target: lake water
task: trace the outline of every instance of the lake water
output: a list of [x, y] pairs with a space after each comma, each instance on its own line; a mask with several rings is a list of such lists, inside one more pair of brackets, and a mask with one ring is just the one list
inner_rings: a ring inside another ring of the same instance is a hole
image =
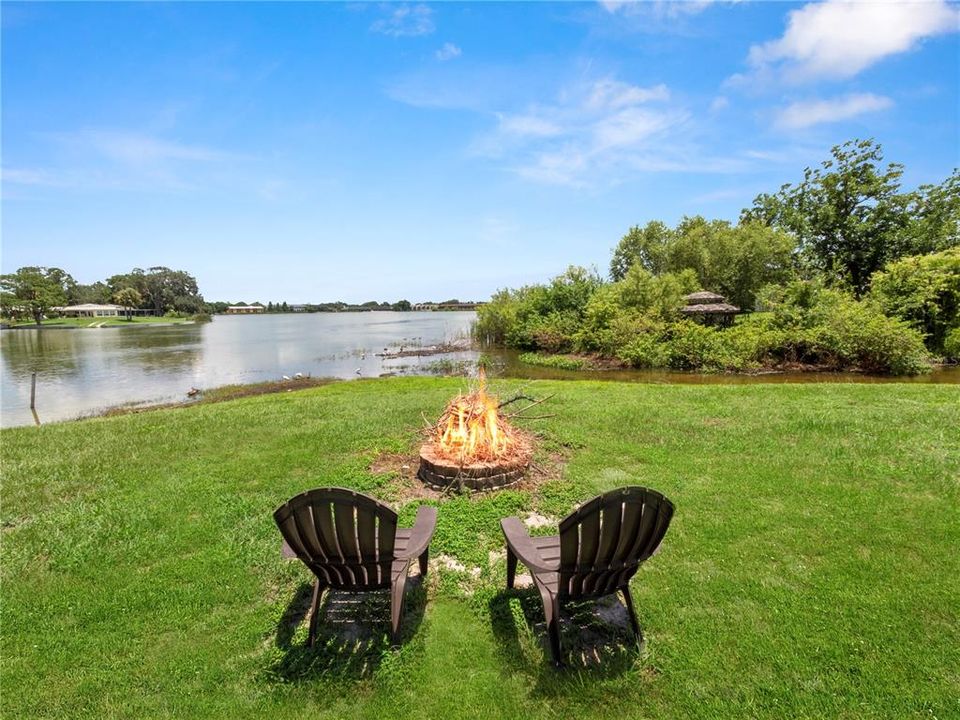
[[[191, 388], [205, 389], [230, 384], [274, 380], [297, 374], [348, 379], [395, 374], [435, 372], [439, 360], [472, 361], [480, 354], [473, 350], [439, 356], [384, 358], [376, 354], [467, 339], [475, 312], [371, 312], [267, 315], [259, 316], [218, 316], [210, 323], [159, 327], [143, 325], [124, 328], [14, 330], [0, 331], [0, 425], [10, 426], [34, 423], [29, 407], [31, 372], [38, 372], [36, 408], [41, 422], [74, 418], [119, 405], [183, 401]], [[517, 362], [517, 352], [492, 352], [495, 373], [512, 377], [553, 379], [582, 378], [661, 383], [844, 382], [919, 382], [960, 383], [960, 368], [947, 368], [914, 378], [883, 378], [844, 373], [784, 373], [758, 376], [697, 374], [660, 371], [573, 372], [528, 366]]]
[[[475, 312], [366, 312], [232, 316], [217, 316], [209, 323], [155, 327], [140, 325], [127, 328], [10, 330], [1, 331], [0, 423], [5, 427], [35, 422], [29, 408], [31, 372], [37, 372], [36, 410], [42, 422], [72, 418], [122, 404], [144, 404], [187, 399], [187, 390], [279, 379], [299, 373], [316, 377], [354, 378], [379, 376], [436, 360], [432, 357], [385, 359], [375, 354], [467, 338]], [[466, 352], [443, 357], [467, 359], [477, 354]]]

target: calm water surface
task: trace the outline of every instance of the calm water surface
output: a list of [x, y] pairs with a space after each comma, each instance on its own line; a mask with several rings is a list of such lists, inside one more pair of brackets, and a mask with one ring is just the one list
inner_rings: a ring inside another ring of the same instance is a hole
[[[29, 407], [30, 373], [38, 372], [37, 411], [42, 422], [70, 419], [114, 406], [185, 400], [189, 388], [205, 389], [230, 384], [275, 380], [297, 374], [347, 379], [397, 373], [422, 373], [434, 371], [438, 360], [475, 360], [480, 353], [471, 350], [439, 356], [384, 359], [378, 353], [465, 339], [476, 314], [472, 312], [372, 312], [362, 313], [244, 316], [217, 316], [212, 323], [159, 327], [140, 325], [127, 328], [14, 330], [0, 332], [0, 422], [4, 427], [34, 423]], [[597, 379], [655, 383], [855, 382], [913, 382], [960, 383], [960, 368], [949, 368], [913, 378], [884, 378], [845, 373], [788, 373], [754, 376], [642, 371], [574, 372], [527, 366], [518, 362], [516, 353], [505, 351], [492, 353], [496, 374], [535, 379]]]
[[[0, 381], [0, 423], [5, 426], [33, 423], [29, 402], [31, 372], [38, 372], [36, 408], [42, 422], [73, 418], [122, 404], [142, 404], [186, 399], [186, 392], [193, 387], [204, 389], [230, 384], [275, 380], [298, 373], [337, 378], [376, 377], [384, 373], [407, 371], [437, 360], [431, 357], [388, 360], [374, 354], [467, 338], [474, 312], [370, 312], [235, 316], [218, 316], [210, 323], [156, 327], [141, 325], [127, 328], [7, 330], [0, 333], [1, 376]], [[460, 353], [445, 357], [464, 359], [475, 357], [475, 353]]]

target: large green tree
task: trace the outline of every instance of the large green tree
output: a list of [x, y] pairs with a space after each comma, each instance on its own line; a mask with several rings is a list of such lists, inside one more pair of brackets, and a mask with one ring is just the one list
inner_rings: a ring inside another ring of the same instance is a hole
[[756, 293], [766, 284], [786, 281], [791, 276], [795, 242], [789, 234], [754, 221], [746, 221], [736, 226], [722, 220], [709, 221], [700, 216], [684, 217], [674, 230], [659, 222], [648, 223], [644, 228], [633, 227], [624, 237], [616, 249], [611, 264], [611, 277], [620, 282], [628, 277], [632, 267], [637, 266], [654, 276], [681, 273], [690, 269], [695, 273], [702, 288], [723, 294], [731, 303], [750, 310], [755, 304]]
[[744, 210], [741, 219], [758, 221], [790, 232], [797, 238], [804, 261], [823, 273], [828, 282], [850, 288], [859, 296], [868, 291], [871, 276], [888, 262], [899, 257], [951, 246], [957, 243], [958, 181], [956, 173], [941, 186], [923, 186], [913, 193], [899, 192], [903, 166], [892, 162], [883, 167], [884, 158], [881, 146], [872, 140], [854, 140], [831, 149], [831, 157], [818, 168], [806, 168], [801, 183], [784, 185], [777, 193], [758, 195], [751, 208]]
[[65, 304], [67, 300], [67, 288], [75, 283], [72, 277], [62, 269], [54, 268], [29, 266], [20, 268], [14, 273], [0, 276], [0, 297], [4, 310], [4, 314], [13, 314], [19, 310], [30, 314], [38, 326], [51, 308]]
[[128, 273], [113, 276], [106, 281], [113, 293], [127, 286], [137, 290], [143, 298], [143, 307], [152, 309], [156, 315], [162, 315], [169, 310], [184, 312], [200, 312], [204, 306], [203, 298], [199, 293], [197, 282], [193, 276], [184, 271], [175, 270], [162, 266], [154, 266], [145, 271], [137, 267]]
[[90, 284], [71, 283], [67, 288], [67, 300], [70, 305], [90, 303], [101, 304], [109, 302], [112, 294], [109, 286], [105, 283], [101, 281]]
[[610, 276], [612, 280], [619, 281], [625, 278], [632, 265], [638, 263], [646, 270], [656, 276], [666, 271], [668, 249], [675, 238], [675, 232], [660, 221], [650, 221], [644, 227], [634, 226], [624, 235], [613, 252], [610, 267]]
[[925, 184], [920, 186], [909, 198], [908, 210], [910, 222], [901, 247], [897, 248], [899, 255], [918, 255], [941, 251], [953, 247], [960, 246], [960, 170], [956, 170], [940, 185]]

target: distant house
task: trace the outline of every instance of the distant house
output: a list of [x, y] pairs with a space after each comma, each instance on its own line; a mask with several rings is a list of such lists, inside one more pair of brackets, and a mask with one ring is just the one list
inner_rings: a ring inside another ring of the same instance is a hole
[[53, 310], [58, 311], [61, 315], [75, 317], [113, 317], [124, 315], [126, 311], [124, 307], [119, 305], [111, 304], [84, 303], [65, 307], [53, 308]]
[[237, 305], [235, 306], [228, 306], [226, 310], [226, 314], [248, 314], [261, 313], [265, 312], [265, 307], [260, 305]]
[[686, 316], [707, 325], [727, 326], [732, 324], [735, 315], [740, 312], [740, 308], [727, 303], [725, 297], [708, 291], [702, 291], [686, 295], [683, 299], [688, 303], [679, 311]]
[[291, 312], [306, 312], [307, 310], [306, 305], [298, 304], [288, 306]]

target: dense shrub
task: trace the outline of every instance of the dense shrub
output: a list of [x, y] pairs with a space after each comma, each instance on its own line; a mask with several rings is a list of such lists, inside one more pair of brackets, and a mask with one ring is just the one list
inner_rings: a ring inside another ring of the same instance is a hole
[[948, 333], [944, 342], [944, 353], [947, 359], [956, 361], [960, 361], [960, 327], [953, 329]]
[[724, 370], [731, 364], [731, 359], [727, 351], [727, 346], [721, 332], [715, 328], [702, 325], [689, 320], [683, 320], [673, 324], [668, 331], [667, 348], [669, 366], [676, 369]]
[[[920, 333], [902, 320], [885, 316], [880, 304], [870, 299], [859, 301], [841, 291], [826, 289], [818, 282], [802, 281], [765, 288], [758, 296], [763, 311], [740, 317], [734, 326], [725, 330], [702, 325], [679, 316], [676, 309], [691, 279], [681, 275], [654, 276], [635, 265], [620, 282], [596, 286], [590, 294], [581, 294], [575, 302], [557, 301], [568, 288], [564, 283], [501, 294], [483, 312], [484, 327], [495, 328], [501, 322], [506, 345], [551, 353], [588, 352], [615, 358], [634, 368], [666, 367], [675, 369], [711, 371], [743, 371], [765, 367], [800, 365], [838, 370], [853, 369], [880, 373], [909, 374], [924, 371], [930, 362]], [[952, 340], [951, 352], [957, 353], [958, 340]]]
[[578, 331], [581, 321], [579, 314], [571, 310], [564, 311], [554, 311], [545, 317], [532, 315], [527, 320], [518, 330], [516, 346], [535, 348], [555, 353], [572, 351], [574, 347], [574, 336]]
[[669, 347], [658, 334], [651, 332], [644, 332], [636, 335], [621, 346], [616, 352], [616, 357], [623, 362], [635, 368], [649, 368], [668, 367], [670, 358]]
[[903, 319], [926, 335], [927, 346], [936, 353], [945, 351], [945, 341], [951, 330], [960, 326], [960, 248], [953, 248], [938, 253], [907, 257], [887, 265], [884, 269], [873, 276], [870, 296], [880, 305], [886, 314]]
[[580, 327], [588, 302], [603, 282], [595, 272], [579, 267], [570, 267], [565, 273], [555, 278], [547, 285], [526, 286], [517, 290], [502, 290], [496, 293], [490, 302], [478, 308], [478, 316], [473, 333], [478, 339], [524, 349], [543, 349], [555, 352], [573, 349], [573, 336]]
[[768, 289], [763, 298], [769, 313], [748, 320], [747, 325], [754, 324], [761, 334], [756, 340], [756, 360], [814, 364], [835, 369], [859, 368], [866, 371], [905, 374], [921, 372], [929, 366], [929, 359], [920, 334], [903, 321], [887, 317], [878, 305], [870, 301], [858, 301], [840, 291], [828, 290], [816, 283], [798, 281], [784, 287]]
[[602, 286], [592, 296], [585, 310], [582, 324], [574, 339], [577, 351], [596, 352], [612, 357], [639, 334], [660, 333], [666, 323], [679, 318], [678, 308], [683, 305], [683, 296], [698, 288], [696, 277], [691, 271], [655, 276], [640, 266], [635, 264], [621, 281]]

